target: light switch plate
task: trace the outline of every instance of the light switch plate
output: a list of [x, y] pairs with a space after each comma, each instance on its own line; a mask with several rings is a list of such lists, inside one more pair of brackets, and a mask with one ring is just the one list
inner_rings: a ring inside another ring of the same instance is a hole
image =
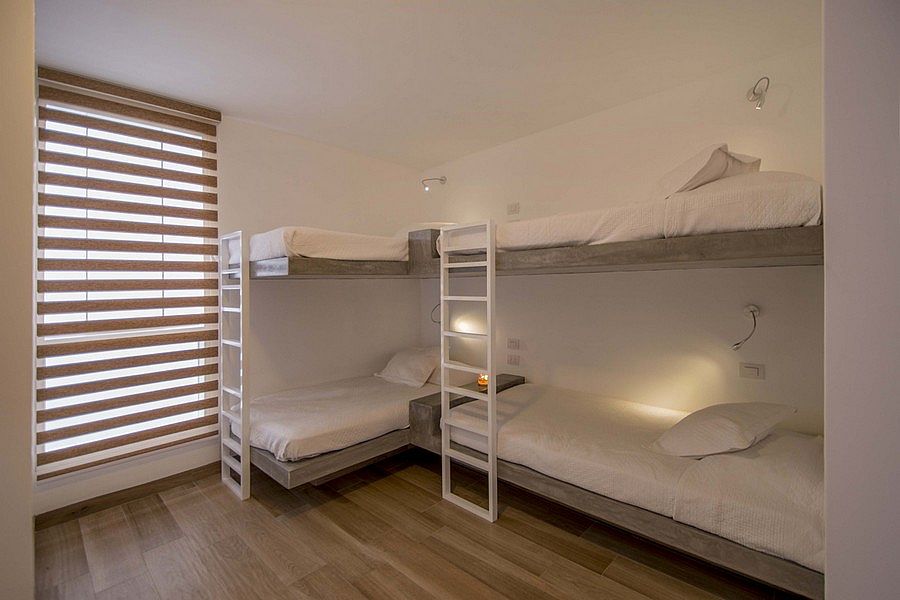
[[513, 366], [519, 366], [520, 362], [520, 356], [516, 354], [509, 354], [507, 358], [507, 364]]
[[518, 215], [520, 212], [520, 202], [507, 203], [507, 215]]
[[759, 379], [765, 379], [765, 364], [747, 363], [740, 363], [740, 377], [744, 378]]
[[517, 338], [507, 338], [507, 349], [516, 351], [520, 350], [520, 340]]

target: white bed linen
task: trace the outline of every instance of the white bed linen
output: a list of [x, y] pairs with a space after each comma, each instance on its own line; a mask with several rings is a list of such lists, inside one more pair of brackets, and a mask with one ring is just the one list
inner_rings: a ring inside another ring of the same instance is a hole
[[[498, 457], [607, 497], [644, 508], [754, 548], [821, 571], [823, 567], [823, 459], [821, 438], [781, 430], [745, 451], [706, 457], [700, 460], [657, 454], [647, 448], [661, 433], [681, 419], [686, 413], [590, 394], [526, 383], [498, 394]], [[471, 402], [453, 409], [453, 418], [471, 424], [484, 423], [485, 403]], [[486, 439], [458, 428], [451, 428], [451, 440], [485, 453]]]
[[757, 173], [751, 173], [720, 179], [689, 192], [674, 194], [668, 199], [665, 214], [665, 237], [672, 237], [790, 227], [819, 225], [822, 217], [821, 186], [815, 179], [793, 173], [768, 171]]
[[755, 549], [791, 560], [818, 571], [824, 571], [823, 438], [780, 430], [748, 449], [740, 452], [710, 456], [696, 462], [683, 476], [679, 484], [674, 519], [711, 532]]
[[[251, 430], [250, 445], [270, 451], [278, 460], [293, 461], [344, 448], [408, 426], [409, 402], [414, 399], [439, 392], [441, 387], [427, 383], [420, 388], [389, 382], [374, 376], [362, 376], [288, 390], [254, 399], [250, 404]], [[234, 434], [240, 435], [240, 428], [233, 425]]]
[[[370, 260], [403, 261], [408, 260], [408, 240], [404, 238], [366, 235], [320, 229], [309, 227], [282, 227], [270, 231], [254, 235], [250, 239], [250, 261], [255, 261], [281, 257], [294, 257], [298, 256], [344, 260]], [[239, 257], [230, 251], [230, 264], [239, 263]], [[237, 241], [229, 242], [236, 248]]]
[[497, 249], [509, 251], [539, 248], [605, 244], [613, 242], [645, 240], [717, 233], [818, 225], [822, 219], [821, 186], [817, 181], [800, 174], [768, 171], [742, 174], [718, 180], [690, 191], [673, 194], [668, 199], [498, 224], [497, 229]]
[[497, 248], [504, 250], [521, 250], [533, 248], [571, 246], [651, 239], [663, 237], [665, 218], [665, 201], [620, 206], [572, 214], [565, 214], [500, 224], [497, 228]]
[[[523, 465], [560, 480], [618, 500], [670, 516], [673, 511], [678, 480], [694, 460], [654, 453], [645, 447], [684, 416], [683, 412], [653, 407], [611, 398], [525, 383], [505, 391], [498, 398], [498, 455], [501, 459]], [[476, 424], [484, 421], [485, 407], [483, 402], [471, 402], [453, 409], [453, 418]], [[451, 427], [451, 439], [482, 452], [486, 451], [486, 438]]]

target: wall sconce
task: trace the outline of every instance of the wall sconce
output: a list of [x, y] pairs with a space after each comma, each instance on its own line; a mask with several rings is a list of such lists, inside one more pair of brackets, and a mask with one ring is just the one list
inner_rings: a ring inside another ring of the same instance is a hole
[[752, 319], [753, 323], [750, 333], [745, 337], [731, 346], [731, 349], [735, 351], [739, 350], [754, 334], [756, 330], [758, 317], [760, 313], [760, 309], [755, 305], [746, 305], [743, 312], [745, 316]]
[[761, 110], [765, 102], [767, 92], [769, 87], [770, 81], [768, 76], [761, 77], [747, 93], [747, 100], [756, 103], [755, 108], [757, 110]]
[[430, 187], [429, 182], [434, 182], [434, 181], [438, 182], [442, 185], [446, 184], [447, 179], [445, 175], [440, 177], [430, 178], [426, 178], [421, 180], [425, 192], [430, 192]]

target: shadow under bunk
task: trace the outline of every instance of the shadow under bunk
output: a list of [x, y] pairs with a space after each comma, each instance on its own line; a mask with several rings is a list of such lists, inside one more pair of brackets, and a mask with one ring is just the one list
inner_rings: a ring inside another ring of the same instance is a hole
[[[496, 252], [496, 272], [499, 276], [629, 271], [791, 266], [823, 265], [823, 226], [810, 226], [699, 235], [672, 238]], [[440, 270], [440, 258], [437, 248], [438, 230], [422, 230], [409, 233], [409, 261], [357, 261], [301, 257], [283, 257], [250, 262], [250, 278], [256, 280], [301, 279], [346, 279], [436, 278]], [[453, 261], [480, 260], [478, 255], [454, 257]], [[465, 276], [470, 269], [458, 269], [457, 273]]]

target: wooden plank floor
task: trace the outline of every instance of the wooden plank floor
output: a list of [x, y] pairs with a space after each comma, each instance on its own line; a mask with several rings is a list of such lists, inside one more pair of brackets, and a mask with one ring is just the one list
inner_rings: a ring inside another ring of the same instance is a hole
[[[36, 581], [39, 599], [215, 599], [466, 599], [597, 598], [615, 600], [730, 599], [793, 598], [764, 586], [692, 560], [514, 488], [501, 487], [501, 518], [493, 525], [440, 500], [439, 460], [424, 452], [408, 452], [335, 480], [324, 486], [287, 491], [258, 471], [254, 474], [252, 499], [242, 504], [213, 476], [36, 532]], [[458, 493], [474, 497], [483, 485], [475, 474], [460, 471]]]

